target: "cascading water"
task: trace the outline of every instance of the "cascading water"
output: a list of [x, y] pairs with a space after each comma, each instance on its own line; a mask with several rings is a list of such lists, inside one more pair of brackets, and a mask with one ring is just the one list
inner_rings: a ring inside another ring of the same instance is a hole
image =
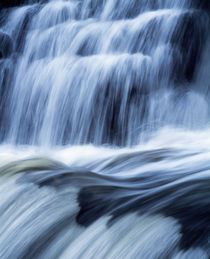
[[76, 0], [26, 1], [17, 0], [9, 2], [0, 1], [0, 107], [0, 259], [39, 258], [108, 258], [146, 259], [151, 258], [210, 258], [210, 187], [209, 88], [210, 70], [209, 49], [210, 26], [209, 17], [210, 5], [208, 0]]

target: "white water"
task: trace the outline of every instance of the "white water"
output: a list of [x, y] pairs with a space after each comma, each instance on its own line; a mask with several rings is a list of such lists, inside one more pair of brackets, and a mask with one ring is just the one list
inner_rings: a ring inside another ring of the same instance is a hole
[[[55, 0], [43, 3], [29, 4], [9, 9], [1, 30], [13, 39], [13, 54], [0, 60], [0, 84], [1, 88], [0, 123], [0, 258], [65, 258], [98, 258], [122, 258], [133, 259], [162, 258], [185, 259], [210, 258], [209, 208], [210, 158], [209, 117], [209, 47], [208, 14], [197, 9], [193, 1], [169, 0], [118, 0], [94, 0], [72, 1]], [[87, 205], [88, 211], [82, 211]]]
[[[137, 212], [130, 213], [117, 220], [115, 224], [107, 226], [110, 216], [100, 218], [88, 227], [80, 226], [74, 221], [79, 210], [77, 196], [80, 187], [91, 184], [86, 180], [79, 179], [81, 168], [94, 171], [101, 175], [109, 175], [123, 179], [129, 179], [143, 175], [147, 175], [148, 179], [141, 182], [136, 181], [132, 184], [124, 182], [123, 186], [130, 186], [130, 191], [134, 190], [139, 195], [149, 195], [153, 192], [154, 198], [163, 187], [166, 192], [175, 186], [180, 193], [186, 197], [189, 203], [191, 202], [190, 182], [200, 182], [199, 190], [195, 189], [193, 193], [201, 203], [203, 198], [202, 189], [210, 182], [209, 165], [210, 153], [208, 131], [199, 133], [199, 139], [197, 133], [178, 131], [175, 135], [173, 130], [166, 129], [159, 134], [146, 144], [130, 149], [118, 149], [102, 148], [91, 146], [77, 146], [52, 150], [28, 147], [16, 148], [9, 146], [2, 146], [0, 151], [1, 171], [0, 191], [1, 197], [1, 204], [0, 208], [1, 214], [0, 253], [1, 258], [132, 258], [208, 258], [207, 252], [203, 248], [193, 247], [186, 251], [180, 250], [179, 245], [181, 238], [181, 225], [174, 217], [165, 217], [160, 213], [149, 215], [138, 215]], [[60, 173], [54, 165], [53, 159], [70, 167], [64, 170], [71, 172], [76, 169], [78, 176], [78, 183], [74, 186], [74, 182], [59, 178]], [[36, 181], [42, 181], [47, 175], [47, 170], [51, 170], [56, 185], [61, 186], [55, 189], [47, 185], [41, 188], [37, 186]], [[172, 184], [161, 185], [159, 190], [155, 188], [141, 194], [141, 189], [149, 181], [155, 185], [156, 179], [168, 179]], [[156, 211], [167, 202], [172, 203], [171, 199], [175, 199], [177, 194], [172, 195], [165, 195], [164, 200], [150, 206], [150, 212]], [[189, 187], [181, 187], [185, 182]], [[104, 184], [102, 178], [99, 186]], [[24, 160], [32, 158], [38, 160]], [[135, 190], [138, 185], [139, 191]]]

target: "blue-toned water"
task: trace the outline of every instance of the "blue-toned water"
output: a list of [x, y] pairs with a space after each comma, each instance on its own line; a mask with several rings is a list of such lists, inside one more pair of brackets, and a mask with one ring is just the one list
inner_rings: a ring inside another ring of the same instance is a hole
[[209, 187], [210, 179], [209, 95], [210, 80], [209, 1], [183, 0], [53, 0], [49, 1], [0, 1], [0, 200], [0, 259], [29, 258], [85, 258], [107, 259], [114, 258], [141, 259], [154, 258], [193, 259], [210, 257], [210, 191]]

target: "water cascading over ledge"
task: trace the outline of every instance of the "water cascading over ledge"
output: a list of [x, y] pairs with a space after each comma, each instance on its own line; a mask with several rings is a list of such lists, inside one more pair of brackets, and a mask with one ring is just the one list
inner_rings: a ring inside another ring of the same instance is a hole
[[137, 144], [151, 133], [160, 128], [167, 125], [183, 127], [190, 129], [201, 129], [208, 124], [208, 83], [204, 75], [198, 70], [210, 65], [202, 57], [203, 53], [208, 50], [208, 38], [209, 18], [207, 10], [202, 10], [199, 4], [196, 9], [196, 1], [123, 1], [94, 1], [50, 1], [46, 3], [41, 2], [5, 10], [8, 19], [2, 19], [1, 37], [11, 37], [12, 47], [7, 51], [3, 42], [1, 46], [3, 58], [1, 62], [1, 125], [0, 134], [1, 142], [21, 144], [49, 144], [53, 145], [94, 143], [98, 145], [103, 144], [112, 144], [121, 146]]
[[82, 259], [206, 259], [210, 258], [210, 189], [209, 90], [210, 83], [209, 36], [210, 1], [206, 0], [54, 0], [16, 0], [12, 1], [0, 0], [0, 179], [0, 259], [55, 259], [59, 258]]

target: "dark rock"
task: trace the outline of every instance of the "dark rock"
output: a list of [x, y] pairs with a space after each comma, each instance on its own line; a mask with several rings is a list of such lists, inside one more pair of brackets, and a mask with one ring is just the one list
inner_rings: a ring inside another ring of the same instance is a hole
[[196, 8], [201, 9], [207, 12], [210, 12], [210, 1], [208, 0], [201, 0], [203, 1], [199, 0], [192, 0], [192, 3], [191, 4], [193, 8]]
[[190, 83], [195, 77], [197, 68], [201, 60], [202, 52], [204, 48], [208, 33], [207, 33], [209, 21], [208, 16], [204, 12], [200, 11], [190, 12], [184, 14], [180, 16], [179, 20], [171, 36], [170, 41], [172, 48], [176, 50], [176, 53], [179, 53], [174, 60], [174, 64], [172, 70], [172, 76], [175, 81], [181, 82], [185, 81]]
[[1, 0], [0, 5], [0, 10], [6, 8], [4, 9], [9, 8], [11, 8], [21, 6], [25, 4], [32, 4], [42, 2], [40, 3], [44, 2], [48, 2], [44, 0], [8, 0], [10, 1], [6, 0]]
[[9, 8], [19, 6], [24, 4], [24, 0], [15, 0], [11, 1], [5, 0], [1, 0], [0, 5], [1, 8]]
[[13, 44], [12, 40], [9, 35], [1, 31], [0, 32], [0, 58], [8, 58], [11, 54], [13, 50]]

